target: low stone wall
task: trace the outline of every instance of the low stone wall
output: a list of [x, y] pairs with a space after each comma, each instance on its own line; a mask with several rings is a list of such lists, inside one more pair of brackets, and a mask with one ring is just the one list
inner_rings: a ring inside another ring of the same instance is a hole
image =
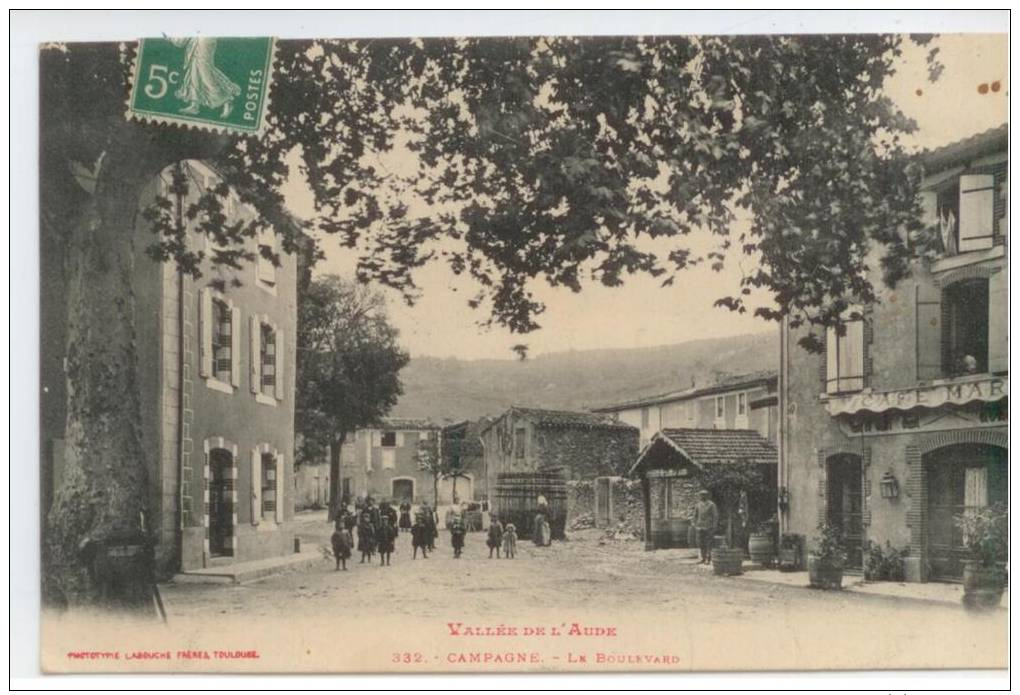
[[644, 509], [641, 482], [622, 478], [609, 478], [609, 487], [611, 516], [609, 525], [604, 523], [604, 514], [596, 515], [596, 480], [567, 481], [567, 531], [596, 527], [629, 532], [639, 539], [644, 538]]

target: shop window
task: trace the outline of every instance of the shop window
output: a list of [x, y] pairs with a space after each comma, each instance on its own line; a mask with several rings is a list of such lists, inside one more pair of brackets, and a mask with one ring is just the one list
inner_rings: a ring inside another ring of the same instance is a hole
[[988, 359], [989, 349], [989, 283], [987, 278], [973, 278], [953, 283], [943, 289], [941, 306], [942, 316], [942, 375], [949, 377], [985, 373], [989, 371]]
[[864, 321], [860, 319], [844, 322], [844, 332], [841, 336], [835, 327], [827, 328], [826, 353], [826, 393], [832, 394], [858, 391], [864, 388]]

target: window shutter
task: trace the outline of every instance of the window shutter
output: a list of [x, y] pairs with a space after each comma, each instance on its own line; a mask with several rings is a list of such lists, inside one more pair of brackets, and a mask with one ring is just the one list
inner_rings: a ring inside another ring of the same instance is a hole
[[261, 336], [260, 323], [258, 317], [254, 315], [249, 320], [250, 328], [250, 388], [253, 393], [257, 394], [260, 390], [261, 372], [261, 357], [260, 350]]
[[859, 390], [863, 388], [864, 358], [864, 344], [863, 321], [857, 320], [845, 323], [845, 333], [841, 340], [838, 359], [839, 381], [838, 390], [842, 392]]
[[284, 522], [284, 493], [285, 481], [289, 476], [285, 476], [284, 456], [278, 454], [275, 458], [276, 471], [275, 482], [275, 519], [278, 524]]
[[919, 283], [916, 287], [916, 340], [917, 380], [928, 381], [942, 377], [942, 322], [941, 292], [939, 288]]
[[396, 434], [396, 447], [404, 447], [404, 433], [398, 431]]
[[252, 450], [251, 455], [251, 521], [252, 525], [258, 525], [261, 519], [262, 510], [261, 489], [262, 482], [261, 461], [261, 454], [257, 448]]
[[273, 325], [273, 329], [275, 338], [275, 370], [274, 381], [275, 397], [279, 400], [283, 400], [284, 396], [284, 352], [285, 340], [284, 336], [277, 326]]
[[381, 432], [377, 430], [373, 430], [371, 433], [371, 445], [374, 447], [381, 447]]
[[990, 175], [962, 175], [960, 182], [959, 252], [963, 252], [989, 248], [993, 246], [994, 184], [994, 177]]
[[212, 373], [213, 345], [212, 347], [213, 326], [212, 295], [210, 288], [203, 288], [200, 293], [200, 315], [199, 319], [200, 325], [200, 376], [209, 377]]
[[826, 330], [826, 348], [824, 354], [824, 371], [825, 393], [836, 393], [839, 389], [839, 366], [838, 362], [839, 354], [839, 337], [835, 328], [829, 326]]
[[1006, 372], [1008, 368], [1008, 289], [1007, 274], [1004, 268], [989, 277], [989, 294], [988, 371], [994, 373]]
[[231, 306], [230, 310], [231, 314], [231, 384], [235, 387], [239, 386], [240, 382], [241, 356], [241, 350], [240, 346], [241, 342], [240, 332], [241, 324], [241, 311], [239, 307]]

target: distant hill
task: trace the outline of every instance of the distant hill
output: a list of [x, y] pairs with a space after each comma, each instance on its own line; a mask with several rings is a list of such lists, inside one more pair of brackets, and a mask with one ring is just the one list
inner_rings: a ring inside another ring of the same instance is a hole
[[776, 331], [718, 339], [697, 340], [673, 345], [646, 348], [575, 351], [542, 355], [522, 361], [503, 359], [468, 360], [428, 357], [414, 358], [400, 374], [406, 391], [391, 415], [398, 417], [427, 417], [438, 420], [474, 419], [486, 415], [497, 415], [513, 404], [578, 410], [689, 387], [694, 380], [699, 386], [714, 383], [718, 371], [733, 375], [778, 367], [778, 339]]

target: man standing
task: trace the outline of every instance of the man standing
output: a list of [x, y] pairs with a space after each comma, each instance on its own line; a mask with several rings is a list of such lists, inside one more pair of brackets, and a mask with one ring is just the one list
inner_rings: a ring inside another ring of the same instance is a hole
[[694, 521], [700, 554], [700, 564], [707, 564], [711, 563], [711, 549], [713, 538], [718, 522], [718, 511], [715, 503], [711, 500], [709, 491], [704, 489], [699, 492], [699, 500], [695, 507]]

